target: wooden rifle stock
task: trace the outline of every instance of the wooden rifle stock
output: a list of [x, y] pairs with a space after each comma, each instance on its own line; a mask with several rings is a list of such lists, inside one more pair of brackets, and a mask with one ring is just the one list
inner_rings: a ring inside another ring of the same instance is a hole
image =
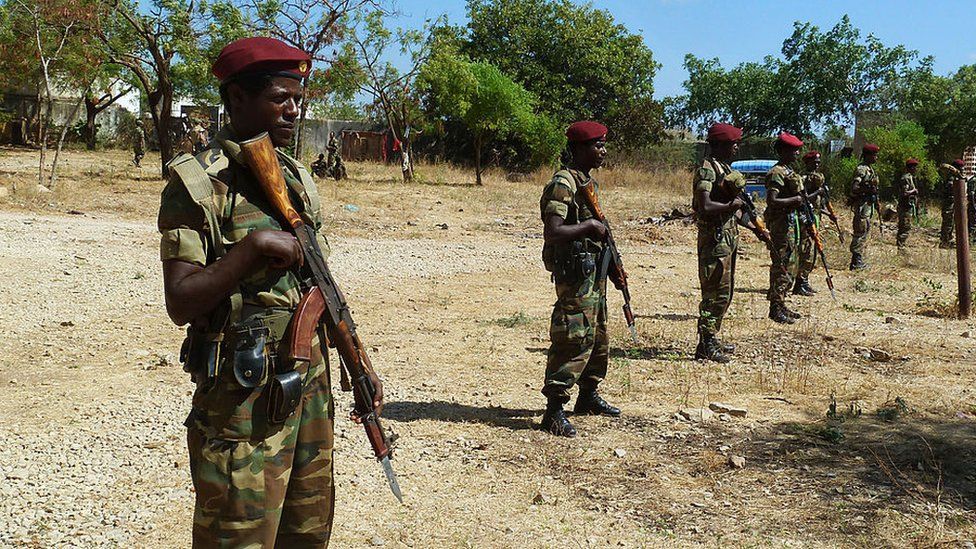
[[240, 143], [242, 153], [248, 165], [258, 180], [267, 198], [275, 209], [281, 214], [292, 229], [298, 229], [303, 223], [302, 219], [291, 203], [284, 177], [275, 149], [269, 135], [265, 132], [258, 136]]

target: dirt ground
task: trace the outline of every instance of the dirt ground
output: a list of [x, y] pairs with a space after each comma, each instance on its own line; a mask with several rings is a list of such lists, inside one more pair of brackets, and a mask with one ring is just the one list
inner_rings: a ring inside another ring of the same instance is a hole
[[[541, 389], [553, 292], [542, 264], [538, 196], [546, 174], [515, 184], [492, 172], [483, 187], [473, 186], [473, 174], [443, 167], [421, 167], [417, 183], [401, 184], [394, 167], [352, 163], [349, 181], [320, 183], [334, 272], [343, 285], [375, 365], [387, 382], [385, 422], [396, 437], [394, 462], [406, 499], [401, 507], [390, 493], [360, 428], [343, 418], [352, 398], [338, 391], [335, 547], [910, 547], [971, 547], [975, 538], [976, 472], [975, 325], [953, 319], [955, 279], [952, 252], [937, 249], [932, 227], [915, 233], [906, 255], [896, 254], [892, 225], [880, 244], [874, 231], [868, 256], [872, 269], [854, 275], [845, 270], [848, 254], [833, 232], [826, 236], [839, 299], [831, 302], [819, 268], [811, 279], [820, 294], [791, 301], [806, 318], [791, 327], [766, 320], [769, 257], [750, 234], [743, 234], [737, 291], [723, 335], [739, 347], [730, 365], [692, 361], [698, 296], [693, 226], [650, 219], [687, 204], [688, 174], [645, 174], [623, 169], [603, 174], [605, 208], [612, 217], [631, 280], [641, 345], [635, 347], [626, 334], [617, 291], [610, 294], [612, 359], [603, 394], [625, 413], [621, 419], [573, 418], [581, 436], [567, 441], [535, 430], [544, 406]], [[136, 170], [123, 152], [68, 152], [57, 192], [32, 193], [36, 154], [30, 151], [0, 148], [0, 187], [18, 190], [0, 199], [0, 524], [0, 545], [34, 547], [188, 547], [192, 495], [182, 427], [192, 386], [175, 357], [183, 332], [165, 317], [154, 220], [161, 184], [152, 155]], [[677, 413], [718, 402], [746, 409], [746, 417], [718, 416], [689, 421]]]

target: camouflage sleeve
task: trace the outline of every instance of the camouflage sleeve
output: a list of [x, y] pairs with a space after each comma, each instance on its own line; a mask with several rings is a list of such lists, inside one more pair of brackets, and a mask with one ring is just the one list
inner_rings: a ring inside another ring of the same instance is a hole
[[775, 190], [781, 191], [786, 187], [786, 182], [784, 174], [784, 170], [774, 168], [768, 172], [765, 183], [767, 191], [776, 189]]
[[574, 198], [571, 188], [560, 180], [556, 179], [547, 187], [547, 191], [544, 193], [542, 203], [542, 216], [543, 220], [547, 219], [550, 215], [556, 215], [565, 220], [568, 216], [570, 206], [573, 202]]
[[716, 175], [713, 169], [703, 166], [696, 171], [693, 189], [695, 194], [698, 194], [700, 191], [711, 192], [716, 180]]
[[861, 165], [856, 168], [853, 178], [851, 188], [851, 192], [856, 195], [866, 192], [863, 186], [870, 183], [869, 178], [869, 173], [865, 166]]
[[911, 175], [906, 173], [901, 177], [899, 189], [901, 196], [905, 196], [911, 191], [913, 186]]
[[207, 260], [206, 225], [203, 213], [198, 205], [192, 200], [182, 182], [174, 178], [166, 186], [162, 192], [157, 224], [161, 236], [160, 247], [160, 256], [161, 262], [174, 259], [205, 266]]

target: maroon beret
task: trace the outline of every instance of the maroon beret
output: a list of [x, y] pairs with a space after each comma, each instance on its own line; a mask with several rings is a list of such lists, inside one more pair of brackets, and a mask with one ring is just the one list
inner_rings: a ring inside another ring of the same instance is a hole
[[821, 154], [820, 152], [815, 150], [812, 150], [808, 152], [803, 156], [803, 160], [821, 159]]
[[608, 128], [598, 122], [590, 121], [579, 121], [570, 125], [566, 131], [566, 135], [569, 142], [585, 142], [606, 137], [608, 133]]
[[803, 145], [803, 141], [791, 134], [785, 132], [781, 132], [777, 139], [777, 144], [782, 144], [788, 147], [793, 148], [801, 148]]
[[913, 158], [909, 158], [906, 162], [906, 166], [916, 166], [920, 163], [918, 159]]
[[881, 148], [877, 145], [872, 143], [868, 143], [863, 146], [862, 152], [865, 153], [875, 154], [879, 152]]
[[707, 134], [706, 141], [711, 142], [732, 142], [741, 141], [743, 133], [741, 129], [725, 123], [716, 123], [710, 127]]
[[267, 73], [277, 76], [284, 76], [300, 79], [308, 75], [311, 67], [311, 60], [308, 54], [277, 39], [265, 37], [248, 37], [231, 42], [223, 48], [212, 66], [212, 71], [219, 81], [225, 82], [237, 75], [247, 73]]
[[959, 168], [964, 168], [965, 164], [964, 160], [960, 159], [956, 159], [952, 161], [953, 165]]

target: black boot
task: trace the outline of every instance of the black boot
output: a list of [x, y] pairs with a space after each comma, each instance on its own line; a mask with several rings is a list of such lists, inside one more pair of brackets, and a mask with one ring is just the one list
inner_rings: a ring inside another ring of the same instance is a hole
[[852, 256], [850, 265], [849, 270], [858, 270], [865, 269], [869, 266], [864, 260], [860, 253], [852, 253]]
[[734, 344], [725, 342], [721, 340], [716, 336], [714, 338], [717, 348], [723, 353], [728, 355], [735, 354], [736, 347]]
[[807, 296], [812, 296], [817, 292], [810, 286], [807, 278], [798, 276], [795, 281], [792, 293], [796, 295]]
[[540, 428], [554, 435], [572, 438], [576, 436], [577, 432], [566, 416], [561, 404], [562, 403], [550, 402], [542, 419]]
[[601, 415], [615, 417], [619, 417], [621, 414], [621, 410], [613, 406], [608, 403], [599, 395], [595, 389], [581, 389], [574, 407], [574, 413], [580, 415]]
[[784, 303], [782, 307], [786, 315], [795, 320], [802, 318], [801, 314], [788, 308]]
[[699, 337], [699, 342], [696, 349], [695, 358], [699, 360], [708, 360], [721, 363], [726, 363], [731, 360], [723, 354], [723, 350], [715, 336], [702, 333]]
[[794, 324], [796, 320], [787, 314], [786, 309], [782, 304], [774, 303], [770, 303], [769, 318], [778, 323], [785, 324]]

